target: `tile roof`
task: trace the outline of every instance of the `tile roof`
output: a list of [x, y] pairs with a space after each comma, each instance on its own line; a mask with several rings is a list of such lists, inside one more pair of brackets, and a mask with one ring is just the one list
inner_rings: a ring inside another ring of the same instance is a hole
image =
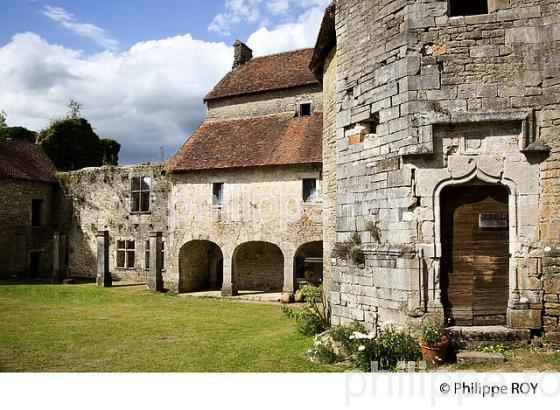
[[53, 182], [55, 181], [56, 168], [52, 162], [38, 145], [25, 141], [16, 140], [0, 139], [0, 177], [4, 177], [36, 181]]
[[322, 112], [315, 112], [312, 116], [294, 118], [291, 114], [268, 116], [264, 116], [222, 121], [206, 121], [202, 123], [171, 160], [164, 169], [168, 172], [177, 173], [193, 170], [250, 167], [272, 165], [282, 165], [306, 163], [320, 163], [322, 159]]
[[293, 51], [270, 55], [251, 59], [241, 67], [231, 71], [204, 97], [205, 101], [221, 98], [289, 88], [307, 85], [319, 84], [309, 68], [314, 49], [302, 49]]

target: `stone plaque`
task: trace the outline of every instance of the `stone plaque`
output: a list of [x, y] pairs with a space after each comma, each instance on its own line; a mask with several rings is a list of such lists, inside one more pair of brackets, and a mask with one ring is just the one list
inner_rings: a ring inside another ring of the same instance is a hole
[[509, 225], [508, 217], [508, 213], [480, 213], [479, 216], [479, 228], [484, 229], [507, 229]]

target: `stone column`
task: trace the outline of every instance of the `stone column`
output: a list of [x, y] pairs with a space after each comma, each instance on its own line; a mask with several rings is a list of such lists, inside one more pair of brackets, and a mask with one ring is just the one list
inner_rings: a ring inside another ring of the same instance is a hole
[[286, 253], [284, 256], [284, 281], [282, 295], [282, 303], [290, 303], [294, 301], [294, 294], [295, 288], [294, 283], [295, 279], [294, 264], [294, 255], [291, 253]]
[[53, 270], [51, 279], [53, 283], [61, 283], [65, 278], [65, 242], [66, 236], [55, 233], [53, 237]]
[[162, 267], [163, 263], [162, 258], [162, 232], [150, 232], [149, 242], [150, 258], [149, 262], [150, 266], [147, 278], [147, 286], [149, 290], [156, 291], [163, 291], [163, 286]]
[[238, 291], [233, 278], [232, 267], [233, 261], [231, 257], [224, 257], [223, 262], [223, 277], [222, 292], [222, 296], [234, 296], [238, 294]]
[[97, 285], [101, 287], [108, 287], [112, 286], [112, 279], [111, 274], [109, 270], [109, 231], [98, 231], [96, 236], [97, 240]]

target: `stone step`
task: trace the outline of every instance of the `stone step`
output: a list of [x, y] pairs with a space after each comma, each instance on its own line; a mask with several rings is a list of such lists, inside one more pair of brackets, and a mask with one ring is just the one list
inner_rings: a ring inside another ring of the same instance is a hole
[[457, 354], [457, 364], [487, 363], [496, 364], [504, 363], [506, 359], [504, 355], [500, 353], [492, 353], [472, 351], [464, 351]]
[[498, 345], [510, 346], [520, 344], [529, 344], [531, 336], [530, 330], [518, 329], [512, 329], [502, 326], [454, 326], [446, 329], [451, 341], [452, 346], [456, 351], [468, 349], [472, 349], [485, 346]]

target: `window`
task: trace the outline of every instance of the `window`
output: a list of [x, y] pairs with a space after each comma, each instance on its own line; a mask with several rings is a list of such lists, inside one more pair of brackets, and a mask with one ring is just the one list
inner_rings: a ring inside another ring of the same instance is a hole
[[135, 241], [131, 240], [118, 240], [117, 243], [117, 268], [135, 268]]
[[34, 199], [32, 200], [31, 209], [31, 223], [33, 227], [38, 227], [42, 225], [42, 212], [43, 202], [45, 202], [41, 199]]
[[151, 179], [150, 177], [133, 177], [131, 183], [131, 212], [136, 213], [142, 213], [150, 211], [150, 201]]
[[317, 198], [316, 183], [316, 179], [303, 179], [303, 201], [306, 202], [312, 201], [316, 199]]
[[221, 183], [213, 183], [213, 205], [223, 205], [224, 201], [224, 183], [219, 182]]
[[488, 14], [488, 0], [471, 0], [467, 1], [463, 0], [449, 0], [449, 17], [466, 16], [473, 15]]
[[306, 102], [304, 103], [300, 103], [298, 106], [298, 111], [297, 115], [300, 117], [306, 116], [310, 116], [311, 114], [311, 103]]
[[145, 244], [144, 254], [145, 264], [145, 269], [148, 270], [150, 269], [150, 241], [146, 239]]

